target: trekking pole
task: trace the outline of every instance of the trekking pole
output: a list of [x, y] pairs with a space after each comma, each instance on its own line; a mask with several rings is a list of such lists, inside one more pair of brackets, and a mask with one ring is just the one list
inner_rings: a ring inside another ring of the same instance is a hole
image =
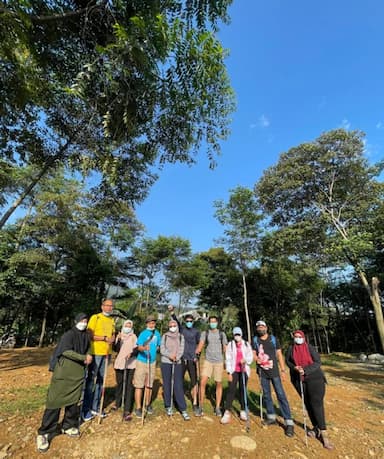
[[144, 424], [145, 412], [148, 402], [147, 398], [147, 394], [149, 393], [150, 373], [151, 368], [150, 367], [150, 354], [148, 349], [147, 360], [147, 376], [146, 381], [147, 383], [144, 388], [143, 402], [142, 409], [142, 414], [141, 425], [143, 426]]
[[174, 376], [175, 366], [175, 362], [172, 362], [171, 382], [171, 406], [170, 404], [171, 411], [171, 413], [173, 409], [173, 405], [174, 387]]
[[304, 395], [303, 382], [304, 376], [302, 375], [300, 375], [300, 388], [302, 404], [303, 418], [304, 429], [305, 437], [305, 442], [307, 448], [308, 446], [307, 430], [306, 415], [306, 411], [304, 399]]
[[245, 365], [243, 365], [242, 372], [242, 377], [243, 391], [245, 410], [247, 419], [246, 420], [246, 432], [249, 433], [250, 429], [250, 421], [249, 412], [248, 401], [246, 384], [245, 371]]
[[101, 422], [103, 412], [103, 408], [105, 393], [106, 381], [107, 377], [108, 367], [109, 354], [107, 353], [105, 356], [105, 364], [103, 382], [101, 396], [99, 409], [99, 413], [98, 424], [102, 423]]
[[125, 358], [125, 363], [123, 376], [123, 380], [122, 399], [122, 421], [124, 421], [125, 407], [125, 399], [126, 385], [127, 367], [127, 363], [128, 357]]

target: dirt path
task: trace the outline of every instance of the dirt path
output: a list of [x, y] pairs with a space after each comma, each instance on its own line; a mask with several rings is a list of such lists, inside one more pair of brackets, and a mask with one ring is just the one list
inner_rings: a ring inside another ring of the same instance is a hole
[[[81, 439], [73, 439], [60, 435], [53, 439], [50, 449], [43, 455], [50, 458], [78, 458], [85, 459], [104, 458], [108, 459], [129, 458], [211, 458], [215, 459], [256, 458], [342, 458], [347, 459], [384, 458], [384, 371], [374, 365], [370, 367], [346, 360], [329, 365], [324, 365], [328, 380], [326, 408], [330, 436], [336, 448], [331, 452], [325, 450], [317, 440], [309, 439], [306, 448], [302, 426], [303, 420], [301, 401], [288, 382], [285, 386], [296, 424], [294, 438], [286, 438], [281, 426], [262, 427], [258, 413], [258, 384], [254, 371], [250, 380], [251, 429], [249, 434], [246, 433], [244, 424], [234, 417], [229, 425], [222, 426], [209, 410], [203, 418], [192, 418], [190, 422], [184, 422], [179, 414], [167, 419], [161, 408], [161, 388], [157, 397], [156, 414], [148, 418], [143, 428], [139, 419], [122, 423], [120, 413], [111, 413], [100, 425], [94, 420], [82, 426]], [[0, 350], [0, 459], [10, 458], [31, 459], [44, 456], [36, 451], [35, 444], [36, 431], [41, 420], [46, 389], [50, 379], [47, 364], [51, 349], [34, 349]], [[250, 451], [230, 445], [234, 437], [242, 437], [249, 447], [249, 439], [256, 443], [256, 450]], [[111, 396], [115, 377], [110, 370], [108, 381]], [[19, 403], [19, 412], [14, 411]]]

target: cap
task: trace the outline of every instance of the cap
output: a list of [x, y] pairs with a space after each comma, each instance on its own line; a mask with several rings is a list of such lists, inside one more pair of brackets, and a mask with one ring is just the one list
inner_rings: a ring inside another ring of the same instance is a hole
[[81, 321], [85, 319], [88, 319], [88, 315], [84, 313], [81, 312], [76, 315], [74, 320], [75, 324], [76, 324]]
[[157, 321], [156, 317], [152, 315], [151, 315], [147, 317], [145, 322], [147, 323], [153, 321]]
[[233, 330], [233, 335], [241, 335], [242, 337], [242, 331], [240, 327], [234, 327]]
[[265, 326], [265, 327], [267, 326], [265, 321], [260, 320], [256, 322], [256, 327], [261, 326]]

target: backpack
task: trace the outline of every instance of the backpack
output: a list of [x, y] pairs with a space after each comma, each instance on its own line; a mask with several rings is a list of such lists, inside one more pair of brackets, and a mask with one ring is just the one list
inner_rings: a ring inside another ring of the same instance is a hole
[[[258, 353], [258, 350], [260, 342], [258, 337], [256, 336], [254, 336], [253, 341], [253, 347]], [[276, 337], [274, 335], [270, 335], [272, 343], [276, 351], [277, 348], [276, 339]]]

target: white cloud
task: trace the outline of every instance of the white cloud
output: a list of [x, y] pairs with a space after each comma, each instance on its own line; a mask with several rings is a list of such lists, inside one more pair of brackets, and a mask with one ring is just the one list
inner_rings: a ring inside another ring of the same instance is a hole
[[384, 126], [382, 122], [380, 121], [376, 124], [376, 128], [380, 130], [384, 128]]
[[258, 122], [260, 127], [265, 128], [269, 127], [270, 126], [270, 122], [266, 115], [263, 114], [259, 117]]
[[346, 130], [349, 130], [351, 126], [351, 124], [348, 119], [346, 119], [344, 118], [341, 123], [341, 127]]

